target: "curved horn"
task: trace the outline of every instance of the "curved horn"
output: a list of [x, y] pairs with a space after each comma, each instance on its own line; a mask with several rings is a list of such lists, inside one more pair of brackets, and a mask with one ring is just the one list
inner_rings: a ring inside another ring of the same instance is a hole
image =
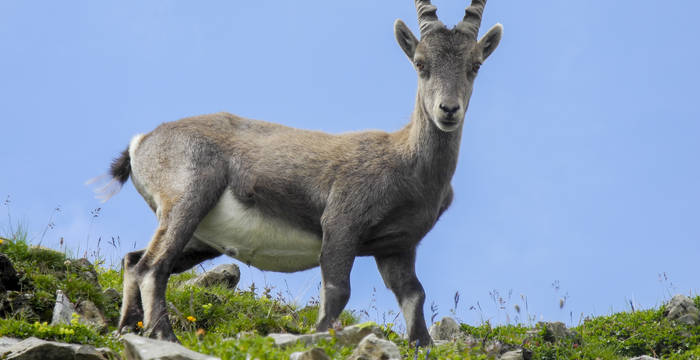
[[430, 0], [415, 0], [416, 9], [417, 9], [419, 27], [421, 36], [425, 36], [429, 32], [438, 27], [445, 27], [442, 23], [438, 18], [436, 13], [438, 8], [430, 3]]
[[478, 35], [478, 33], [481, 23], [482, 16], [486, 1], [487, 0], [472, 0], [470, 6], [466, 8], [464, 19], [455, 27], [461, 32], [473, 36], [475, 39]]

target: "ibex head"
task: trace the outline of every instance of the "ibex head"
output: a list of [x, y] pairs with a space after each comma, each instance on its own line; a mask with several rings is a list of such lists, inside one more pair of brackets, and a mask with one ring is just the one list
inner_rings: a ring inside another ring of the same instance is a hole
[[499, 23], [493, 27], [477, 42], [477, 37], [486, 0], [473, 0], [467, 9], [463, 20], [452, 29], [448, 30], [438, 18], [436, 13], [437, 9], [429, 0], [415, 0], [416, 5], [421, 39], [416, 38], [402, 20], [395, 21], [395, 35], [399, 44], [413, 64], [419, 76], [417, 107], [442, 131], [449, 132], [458, 129], [462, 124], [472, 91], [475, 78], [482, 63], [495, 49], [501, 40], [502, 27]]

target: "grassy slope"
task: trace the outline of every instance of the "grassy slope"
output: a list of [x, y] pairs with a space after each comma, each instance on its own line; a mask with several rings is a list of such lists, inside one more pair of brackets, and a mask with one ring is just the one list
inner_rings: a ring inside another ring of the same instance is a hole
[[[290, 353], [308, 348], [300, 345], [283, 350], [273, 347], [273, 341], [263, 336], [271, 332], [311, 333], [317, 314], [317, 306], [309, 306], [301, 308], [288, 304], [281, 294], [275, 294], [273, 289], [232, 290], [221, 287], [198, 288], [179, 284], [195, 275], [190, 272], [171, 277], [167, 298], [174, 306], [170, 313], [174, 328], [183, 345], [194, 350], [228, 359], [245, 359], [249, 356], [262, 359], [288, 359]], [[573, 329], [580, 336], [552, 343], [550, 334], [543, 327], [528, 335], [529, 328], [519, 325], [490, 327], [489, 323], [476, 327], [463, 324], [462, 329], [465, 333], [484, 340], [497, 340], [504, 344], [521, 346], [532, 351], [534, 359], [620, 359], [643, 354], [672, 359], [700, 359], [700, 328], [674, 324], [664, 319], [663, 308], [594, 318]], [[75, 261], [68, 263], [65, 255], [52, 250], [33, 247], [27, 244], [25, 235], [18, 233], [10, 239], [3, 239], [0, 250], [11, 258], [17, 269], [27, 278], [25, 282], [34, 294], [31, 304], [36, 314], [18, 315], [0, 320], [0, 336], [37, 337], [51, 340], [107, 346], [121, 352], [121, 344], [109, 334], [114, 328], [101, 332], [74, 321], [71, 325], [48, 326], [56, 289], [62, 289], [74, 302], [90, 299], [110, 317], [118, 316], [118, 305], [107, 301], [95, 285], [80, 275], [85, 269], [78, 268]], [[385, 326], [386, 336], [397, 343], [406, 358], [443, 359], [485, 358], [479, 347], [470, 350], [460, 343], [452, 343], [427, 350], [413, 348]], [[121, 274], [117, 271], [97, 266], [101, 288], [112, 287], [121, 290]], [[322, 348], [334, 359], [344, 359], [352, 352], [351, 348], [337, 346], [333, 340], [316, 345]], [[341, 319], [345, 325], [357, 322], [357, 317], [346, 311]], [[700, 297], [696, 297], [695, 302], [700, 308]], [[247, 334], [237, 340], [238, 333]]]

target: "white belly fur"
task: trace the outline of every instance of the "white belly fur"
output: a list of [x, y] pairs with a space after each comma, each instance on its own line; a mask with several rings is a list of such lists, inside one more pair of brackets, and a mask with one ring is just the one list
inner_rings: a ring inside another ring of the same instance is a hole
[[318, 266], [321, 247], [321, 238], [311, 232], [300, 229], [283, 220], [265, 215], [253, 207], [247, 207], [236, 199], [230, 191], [225, 191], [216, 206], [209, 213], [198, 226], [194, 236], [199, 240], [213, 247], [222, 253], [263, 270], [290, 272], [302, 270]]

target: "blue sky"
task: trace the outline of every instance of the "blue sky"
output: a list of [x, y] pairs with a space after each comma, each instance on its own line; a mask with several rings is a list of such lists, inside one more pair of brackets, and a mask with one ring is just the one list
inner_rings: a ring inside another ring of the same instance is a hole
[[[448, 315], [456, 290], [462, 295], [457, 314], [461, 320], [478, 325], [482, 317], [500, 323], [516, 316], [513, 306], [527, 296], [530, 315], [549, 320], [579, 321], [580, 315], [599, 315], [628, 308], [628, 299], [642, 307], [655, 306], [675, 292], [698, 292], [697, 258], [700, 253], [700, 140], [700, 111], [696, 105], [700, 80], [699, 3], [692, 1], [540, 1], [532, 2], [491, 0], [487, 6], [481, 34], [498, 21], [505, 26], [503, 41], [479, 74], [466, 120], [458, 168], [453, 180], [456, 196], [452, 207], [420, 245], [417, 270], [427, 292], [426, 310], [435, 301], [441, 315]], [[340, 132], [367, 129], [397, 130], [408, 121], [415, 97], [416, 75], [394, 39], [392, 24], [399, 17], [416, 31], [413, 1], [199, 2], [159, 1], [0, 1], [0, 166], [0, 196], [11, 201], [0, 213], [26, 223], [35, 242], [56, 248], [62, 236], [73, 252], [94, 251], [101, 236], [101, 252], [114, 262], [127, 250], [145, 247], [155, 227], [155, 218], [130, 183], [105, 205], [96, 201], [84, 181], [106, 171], [109, 163], [136, 133], [149, 131], [161, 123], [192, 115], [222, 111], [308, 129]], [[353, 270], [350, 308], [363, 309], [374, 303], [380, 313], [397, 307], [370, 259], [358, 259]], [[242, 265], [243, 284], [267, 282], [304, 300], [317, 295], [318, 269], [290, 275], [264, 273]], [[451, 26], [462, 18], [466, 1], [435, 1], [441, 20]], [[494, 290], [510, 301], [500, 310], [488, 294]], [[119, 236], [120, 248], [105, 245], [105, 239]], [[41, 235], [52, 214], [55, 227]], [[97, 219], [89, 214], [96, 207], [102, 208]], [[10, 220], [0, 220], [7, 232]], [[479, 302], [482, 311], [468, 309]], [[563, 310], [558, 299], [567, 296]]]

